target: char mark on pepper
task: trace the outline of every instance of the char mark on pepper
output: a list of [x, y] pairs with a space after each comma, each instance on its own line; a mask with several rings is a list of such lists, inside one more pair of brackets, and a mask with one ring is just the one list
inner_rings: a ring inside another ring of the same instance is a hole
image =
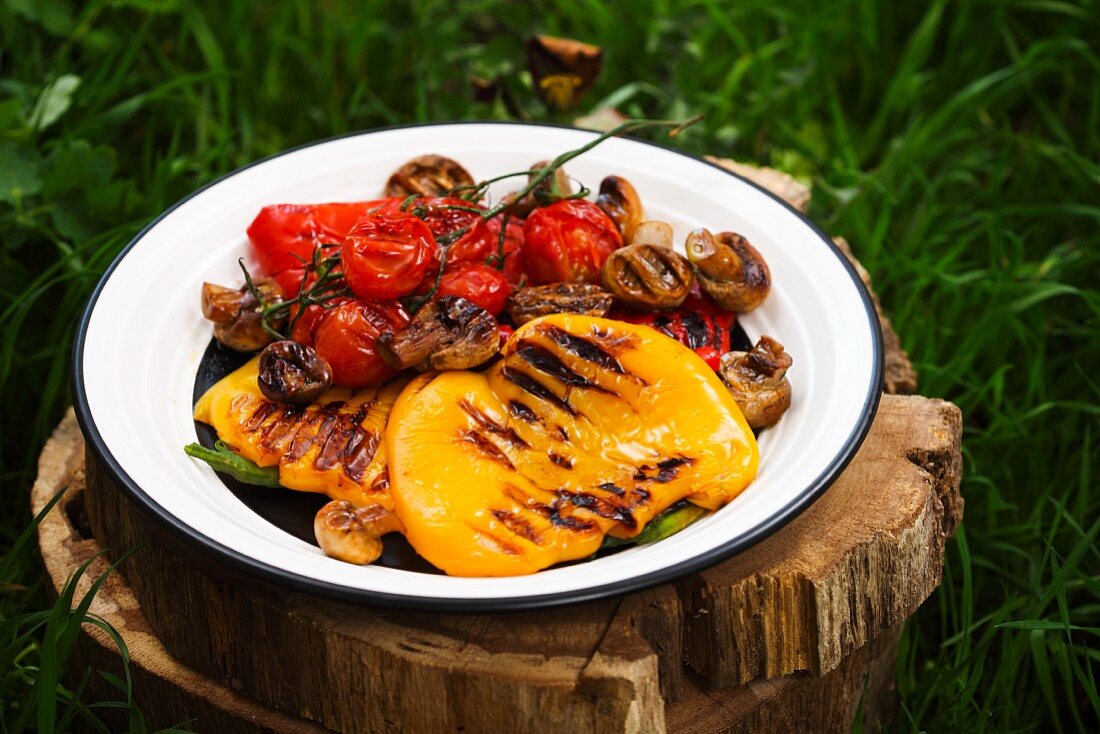
[[510, 400], [508, 404], [508, 409], [511, 415], [527, 423], [532, 424], [538, 422], [537, 416], [533, 410], [524, 403], [516, 400]]
[[486, 457], [501, 464], [510, 470], [514, 470], [515, 468], [512, 462], [500, 447], [499, 447], [486, 436], [473, 430], [465, 430], [459, 436], [459, 440], [472, 444]]
[[617, 506], [596, 496], [583, 492], [574, 492], [559, 488], [554, 492], [560, 502], [571, 504], [576, 507], [586, 509], [604, 518], [617, 522], [630, 529], [637, 528], [637, 522], [630, 509]]
[[573, 416], [578, 416], [577, 411], [565, 400], [559, 397], [552, 391], [544, 385], [523, 372], [504, 366], [501, 372], [502, 377], [533, 396], [553, 405]]
[[559, 327], [550, 325], [540, 329], [556, 344], [575, 356], [597, 365], [602, 368], [618, 374], [624, 374], [625, 370], [613, 354], [589, 340], [569, 333]]
[[459, 402], [459, 407], [482, 429], [506, 441], [509, 445], [519, 448], [529, 448], [529, 444], [512, 429], [501, 424], [479, 409], [468, 400], [464, 398]]
[[492, 510], [493, 516], [512, 532], [516, 535], [537, 545], [541, 545], [541, 538], [539, 534], [529, 521], [520, 515], [504, 510]]
[[554, 353], [539, 345], [526, 341], [522, 341], [514, 353], [536, 369], [558, 380], [567, 386], [573, 388], [590, 389], [607, 394], [616, 395], [613, 391], [607, 389], [574, 371], [558, 358]]
[[552, 451], [548, 453], [548, 457], [552, 463], [565, 469], [573, 469], [573, 460], [569, 457]]

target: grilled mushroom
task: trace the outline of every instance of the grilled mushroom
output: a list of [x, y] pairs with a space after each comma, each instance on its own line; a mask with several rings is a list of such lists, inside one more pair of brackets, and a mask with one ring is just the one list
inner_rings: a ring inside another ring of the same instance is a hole
[[518, 326], [539, 317], [555, 313], [574, 313], [601, 317], [607, 314], [613, 303], [612, 295], [598, 286], [587, 284], [556, 283], [548, 285], [536, 286], [516, 289], [509, 296], [506, 307], [515, 325]]
[[477, 366], [492, 358], [499, 350], [500, 338], [497, 322], [486, 310], [460, 297], [445, 296], [422, 307], [408, 325], [398, 333], [386, 332], [379, 337], [374, 347], [384, 362], [395, 369], [401, 370], [413, 367], [420, 371], [465, 369]]
[[460, 164], [452, 159], [434, 153], [413, 158], [395, 171], [388, 180], [384, 190], [384, 196], [391, 197], [418, 194], [426, 196], [438, 196], [446, 193], [456, 186], [473, 184], [474, 180], [470, 173]]
[[[263, 328], [260, 310], [260, 302], [247, 287], [234, 289], [210, 283], [203, 283], [201, 304], [204, 317], [214, 323], [214, 336], [220, 344], [236, 351], [247, 353], [259, 351], [275, 339]], [[282, 301], [282, 291], [273, 280], [257, 280], [255, 286], [264, 302], [270, 305]], [[281, 328], [281, 324], [274, 324], [274, 328]]]
[[[553, 174], [545, 179], [524, 197], [517, 199], [515, 193], [509, 194], [504, 197], [504, 202], [510, 202], [514, 200], [512, 211], [513, 215], [520, 217], [527, 217], [536, 207], [545, 206], [562, 197], [571, 195], [573, 191], [572, 184], [564, 169], [559, 167]], [[548, 166], [550, 161], [540, 161], [531, 165], [529, 170], [533, 172], [528, 175], [528, 185], [533, 181], [538, 171]]]
[[767, 336], [762, 336], [750, 352], [729, 352], [721, 358], [719, 372], [745, 417], [751, 428], [758, 429], [773, 426], [790, 406], [792, 394], [791, 386], [786, 374], [793, 361], [779, 342]]
[[602, 266], [601, 277], [604, 287], [613, 294], [618, 302], [628, 307], [652, 309], [669, 309], [678, 307], [686, 298], [694, 280], [694, 274], [688, 261], [674, 250], [648, 244], [636, 244], [621, 248], [611, 253]]
[[636, 227], [642, 222], [644, 215], [644, 209], [636, 191], [630, 182], [624, 178], [617, 176], [608, 176], [603, 179], [600, 186], [599, 193], [595, 202], [616, 225], [627, 244], [634, 242], [631, 238]]
[[258, 364], [258, 384], [261, 391], [268, 399], [295, 404], [309, 404], [319, 397], [332, 385], [333, 372], [328, 362], [311, 347], [289, 340], [271, 342], [261, 353]]
[[390, 532], [404, 532], [404, 527], [396, 514], [377, 504], [358, 507], [345, 500], [334, 500], [323, 506], [315, 517], [314, 532], [319, 545], [327, 556], [350, 563], [363, 565], [372, 563], [381, 555], [383, 547], [381, 537]]
[[759, 306], [766, 298], [770, 290], [770, 271], [762, 256], [743, 236], [726, 231], [714, 236], [708, 229], [696, 229], [688, 235], [686, 243], [687, 257], [694, 267], [702, 288], [722, 309], [738, 312], [748, 312]]
[[642, 221], [634, 228], [627, 244], [646, 244], [669, 249], [673, 249], [673, 229], [669, 223], [661, 221]]

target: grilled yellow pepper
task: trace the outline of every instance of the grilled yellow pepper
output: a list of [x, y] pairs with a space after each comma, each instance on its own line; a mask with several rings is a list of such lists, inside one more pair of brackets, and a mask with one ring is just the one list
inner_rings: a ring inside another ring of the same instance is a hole
[[759, 453], [753, 435], [732, 397], [711, 369], [687, 347], [645, 326], [572, 314], [559, 314], [534, 320], [519, 328], [501, 351], [504, 358], [485, 372], [450, 372], [424, 375], [410, 383], [398, 398], [385, 437], [394, 506], [411, 544], [424, 558], [453, 576], [505, 576], [531, 573], [560, 562], [582, 558], [596, 551], [605, 533], [622, 538], [634, 537], [657, 514], [683, 498], [713, 510], [736, 496], [755, 476]]
[[327, 494], [334, 499], [346, 500], [357, 506], [376, 504], [392, 510], [386, 467], [386, 454], [380, 447], [389, 413], [404, 384], [398, 382], [357, 390], [332, 388], [309, 406], [295, 406], [270, 400], [261, 393], [257, 380], [257, 357], [212, 386], [194, 406], [194, 419], [212, 425], [220, 438], [244, 457], [262, 467], [278, 465], [280, 485], [290, 489]]

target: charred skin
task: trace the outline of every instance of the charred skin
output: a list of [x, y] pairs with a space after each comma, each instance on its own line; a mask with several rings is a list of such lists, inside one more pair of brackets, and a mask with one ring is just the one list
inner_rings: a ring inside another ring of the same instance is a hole
[[573, 314], [559, 314], [538, 319], [519, 328], [502, 349], [503, 359], [484, 372], [453, 372], [422, 376], [408, 385], [396, 403], [385, 440], [390, 466], [394, 507], [418, 553], [451, 576], [500, 576], [528, 574], [561, 562], [586, 557], [597, 550], [605, 533], [624, 539], [638, 534], [652, 518], [681, 499], [715, 510], [737, 495], [755, 476], [758, 455], [755, 440], [731, 396], [714, 372], [689, 349], [647, 327]]
[[403, 385], [400, 381], [359, 390], [330, 388], [316, 402], [305, 405], [292, 405], [270, 400], [261, 393], [257, 379], [259, 362], [257, 357], [224, 378], [208, 390], [194, 407], [194, 419], [212, 425], [220, 438], [244, 457], [261, 466], [278, 466], [280, 484], [288, 489], [325, 494], [334, 499], [346, 500], [357, 506], [378, 504], [388, 509], [392, 508], [384, 450], [379, 450], [390, 411]]

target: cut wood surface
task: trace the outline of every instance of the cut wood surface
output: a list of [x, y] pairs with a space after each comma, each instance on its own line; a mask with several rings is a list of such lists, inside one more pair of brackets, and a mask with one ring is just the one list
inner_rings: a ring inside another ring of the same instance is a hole
[[[782, 530], [741, 555], [676, 583], [625, 597], [551, 610], [490, 615], [434, 614], [389, 611], [319, 599], [249, 578], [181, 544], [134, 508], [89, 454], [84, 505], [70, 494], [68, 514], [56, 509], [39, 533], [44, 557], [55, 584], [100, 545], [112, 556], [141, 545], [91, 609], [135, 635], [134, 660], [154, 680], [207, 701], [206, 716], [233, 716], [240, 706], [257, 706], [256, 730], [309, 731], [313, 721], [337, 731], [665, 731], [740, 731], [751, 722], [791, 730], [846, 731], [870, 673], [864, 710], [872, 723], [887, 716], [875, 707], [889, 700], [890, 668], [898, 628], [940, 581], [944, 540], [955, 528], [963, 507], [958, 496], [960, 415], [948, 402], [886, 394], [865, 444], [839, 480], [814, 505]], [[80, 439], [69, 420], [46, 449], [33, 501], [38, 508], [72, 475], [70, 493], [80, 487]], [[803, 727], [792, 723], [819, 705], [821, 726]], [[890, 361], [908, 366], [894, 336]], [[102, 651], [108, 642], [90, 631]]]

